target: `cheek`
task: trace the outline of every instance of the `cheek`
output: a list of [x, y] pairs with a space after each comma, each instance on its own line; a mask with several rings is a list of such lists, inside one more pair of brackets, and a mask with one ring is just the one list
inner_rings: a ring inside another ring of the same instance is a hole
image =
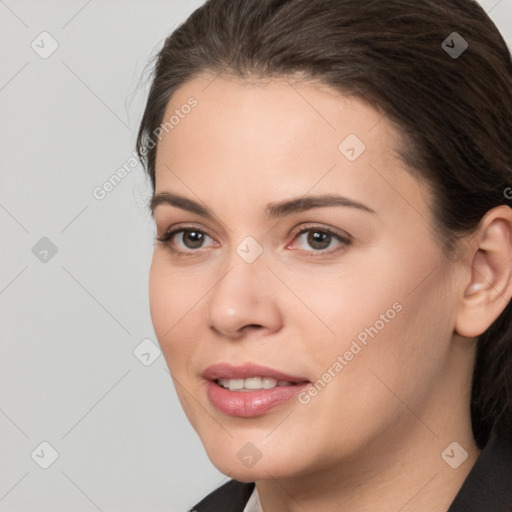
[[[307, 308], [299, 307], [288, 317], [289, 323], [297, 324], [304, 336], [299, 336], [301, 356], [310, 361], [319, 379], [338, 382], [332, 386], [332, 391], [340, 386], [354, 396], [359, 396], [363, 399], [380, 394], [379, 387], [392, 399], [396, 400], [372, 372], [383, 377], [384, 381], [393, 389], [400, 389], [411, 397], [411, 401], [418, 400], [431, 383], [444, 369], [450, 339], [453, 329], [448, 287], [449, 277], [440, 263], [435, 271], [437, 255], [431, 252], [431, 258], [420, 258], [409, 246], [408, 251], [398, 252], [389, 251], [381, 257], [371, 257], [372, 265], [347, 265], [347, 269], [331, 276], [316, 274], [315, 279], [295, 278], [294, 289], [298, 297], [304, 297]], [[332, 374], [338, 375], [344, 378], [332, 378]], [[291, 273], [289, 283], [293, 283]]]
[[150, 313], [155, 333], [161, 345], [162, 344], [165, 332], [173, 326], [172, 318], [174, 310], [172, 296], [169, 292], [168, 281], [170, 280], [164, 271], [164, 266], [157, 255], [154, 253], [149, 275], [149, 297]]
[[[368, 295], [362, 310], [350, 306], [355, 300], [348, 290], [343, 293], [337, 308], [331, 304], [323, 313], [328, 313], [337, 336], [313, 336], [313, 323], [307, 332], [309, 345], [303, 348], [303, 357], [307, 359], [315, 370], [315, 396], [304, 396], [296, 418], [303, 418], [309, 432], [317, 432], [314, 442], [327, 458], [332, 456], [332, 447], [340, 442], [348, 452], [379, 433], [403, 422], [417, 421], [411, 411], [422, 411], [446, 369], [446, 354], [450, 332], [450, 320], [445, 311], [447, 304], [440, 300], [433, 281], [431, 288], [416, 294], [406, 295], [410, 290], [398, 294], [393, 291], [385, 296]], [[324, 439], [331, 439], [326, 450]], [[387, 321], [380, 318], [381, 313]]]
[[190, 380], [192, 372], [189, 366], [194, 359], [195, 341], [198, 337], [194, 330], [195, 326], [199, 325], [197, 319], [194, 319], [194, 306], [197, 302], [198, 291], [191, 280], [182, 273], [172, 272], [164, 254], [154, 254], [150, 270], [149, 285], [150, 312], [154, 330], [167, 365], [172, 376], [175, 389], [183, 409], [190, 422], [195, 425], [196, 405], [190, 394], [191, 387]]
[[181, 366], [180, 360], [186, 357], [187, 347], [192, 347], [186, 338], [185, 333], [192, 334], [183, 326], [191, 327], [190, 321], [194, 313], [194, 305], [198, 302], [201, 292], [198, 288], [197, 281], [191, 279], [183, 273], [170, 270], [170, 265], [166, 260], [165, 255], [154, 253], [149, 276], [149, 293], [150, 313], [155, 333], [167, 362], [170, 371], [179, 370]]

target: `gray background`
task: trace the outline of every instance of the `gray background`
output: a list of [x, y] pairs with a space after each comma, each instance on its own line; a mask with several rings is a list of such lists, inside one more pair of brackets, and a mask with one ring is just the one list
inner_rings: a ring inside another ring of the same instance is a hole
[[[181, 410], [164, 360], [159, 352], [150, 320], [147, 283], [155, 229], [145, 207], [151, 191], [140, 166], [131, 166], [136, 132], [148, 86], [140, 77], [147, 62], [178, 23], [182, 22], [202, 1], [154, 0], [148, 1], [80, 0], [56, 1], [0, 0], [0, 139], [0, 201], [1, 251], [0, 298], [2, 311], [0, 365], [1, 427], [0, 511], [184, 511], [226, 479], [209, 462], [198, 439]], [[483, 4], [512, 47], [512, 0], [482, 0]], [[125, 164], [130, 173], [100, 201], [92, 193]]]

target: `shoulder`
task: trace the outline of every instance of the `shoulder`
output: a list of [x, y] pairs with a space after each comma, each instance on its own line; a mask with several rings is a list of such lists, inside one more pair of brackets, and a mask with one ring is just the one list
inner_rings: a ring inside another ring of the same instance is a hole
[[230, 480], [225, 484], [215, 490], [193, 507], [189, 512], [242, 512], [254, 489], [255, 483], [245, 483], [234, 480]]

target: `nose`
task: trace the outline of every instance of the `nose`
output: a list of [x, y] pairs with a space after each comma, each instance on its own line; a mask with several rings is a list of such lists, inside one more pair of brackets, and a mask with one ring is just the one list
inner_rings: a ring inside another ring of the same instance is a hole
[[219, 280], [208, 297], [208, 327], [217, 334], [233, 339], [239, 339], [252, 330], [260, 335], [270, 334], [280, 330], [282, 323], [282, 315], [278, 303], [278, 293], [277, 286], [279, 282], [267, 267], [265, 261], [262, 256], [252, 263], [247, 263], [235, 253], [230, 261], [227, 271]]

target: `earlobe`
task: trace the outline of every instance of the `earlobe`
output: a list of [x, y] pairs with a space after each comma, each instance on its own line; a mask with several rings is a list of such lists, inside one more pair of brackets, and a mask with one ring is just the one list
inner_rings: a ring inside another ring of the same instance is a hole
[[457, 333], [463, 336], [472, 338], [481, 335], [498, 318], [509, 302], [512, 294], [512, 210], [508, 206], [502, 205], [491, 210], [484, 216], [476, 233], [472, 235], [473, 242], [469, 246], [469, 250], [473, 252], [473, 256], [467, 260], [471, 265], [470, 272], [464, 272], [465, 276], [470, 275], [470, 280], [464, 284], [463, 292], [455, 323], [455, 329]]

